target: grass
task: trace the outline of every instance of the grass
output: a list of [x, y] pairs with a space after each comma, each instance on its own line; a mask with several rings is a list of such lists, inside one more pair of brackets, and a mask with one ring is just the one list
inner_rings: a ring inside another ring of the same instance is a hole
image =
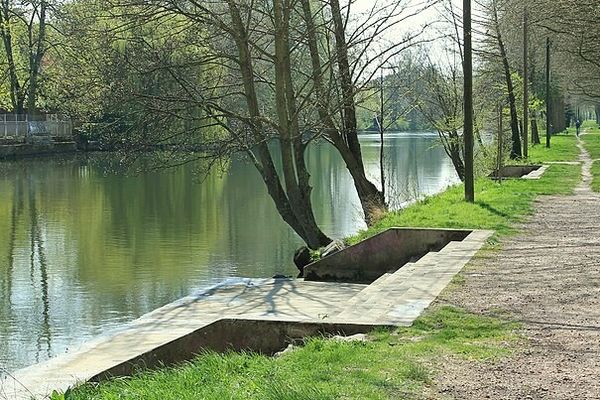
[[[517, 336], [518, 325], [507, 321], [469, 313], [458, 308], [438, 305], [428, 309], [410, 328], [372, 333], [368, 342], [345, 342], [322, 338], [308, 339], [304, 345], [280, 357], [273, 358], [255, 354], [231, 353], [222, 355], [211, 353], [201, 355], [192, 362], [173, 368], [142, 372], [134, 377], [106, 382], [99, 385], [87, 384], [65, 394], [55, 394], [54, 400], [179, 399], [269, 399], [286, 400], [418, 398], [426, 389], [433, 377], [437, 360], [441, 357], [449, 356], [482, 361], [492, 360], [507, 356]], [[499, 236], [515, 233], [515, 225], [532, 212], [534, 200], [540, 195], [569, 194], [580, 180], [580, 165], [551, 165], [540, 181], [510, 180], [498, 183], [483, 177], [476, 182], [476, 203], [468, 204], [463, 201], [463, 188], [460, 184], [441, 194], [425, 199], [404, 210], [387, 214], [373, 227], [351, 238], [355, 242], [394, 226], [494, 229]], [[553, 147], [548, 150], [540, 146], [532, 148], [533, 161], [572, 161], [578, 157], [574, 135], [553, 136]], [[460, 287], [465, 278], [460, 275], [453, 280], [452, 287]]]
[[455, 186], [441, 194], [427, 198], [404, 210], [389, 213], [381, 220], [372, 227], [350, 238], [349, 243], [355, 243], [392, 227], [416, 227], [469, 228], [494, 230], [499, 237], [516, 232], [514, 226], [533, 211], [533, 202], [538, 195], [570, 194], [580, 179], [580, 166], [572, 165], [551, 165], [540, 181], [530, 181], [514, 179], [498, 183], [486, 178], [478, 179], [476, 183], [476, 201], [473, 205], [463, 201], [464, 189], [462, 185]]
[[405, 398], [421, 391], [431, 380], [430, 366], [439, 356], [450, 355], [471, 360], [491, 360], [510, 354], [509, 344], [518, 338], [515, 333], [518, 325], [497, 319], [474, 315], [453, 307], [436, 308], [417, 320], [412, 327], [393, 331], [379, 331], [372, 334], [367, 342], [346, 342], [317, 338], [307, 340], [305, 345], [276, 358], [253, 354], [230, 353], [222, 355], [209, 353], [200, 356], [192, 362], [178, 367], [143, 373], [128, 379], [119, 379], [96, 386], [87, 384], [65, 395], [55, 395], [55, 399], [109, 400], [124, 399], [216, 399], [305, 400], [334, 399], [382, 399]]
[[[501, 183], [485, 178], [477, 179], [475, 188], [476, 200], [474, 204], [464, 203], [464, 185], [455, 186], [440, 194], [425, 199], [403, 210], [387, 213], [377, 224], [347, 239], [350, 244], [356, 243], [392, 227], [426, 227], [478, 229], [494, 230], [497, 237], [515, 233], [515, 224], [521, 221], [533, 211], [533, 202], [537, 196], [544, 195], [570, 194], [580, 179], [581, 167], [576, 165], [550, 165], [542, 179], [532, 181], [513, 179], [506, 180]], [[576, 161], [580, 155], [574, 131], [565, 134], [553, 135], [549, 149], [542, 145], [531, 146], [529, 163]]]
[[588, 126], [586, 130], [586, 134], [582, 136], [582, 139], [586, 148], [594, 160], [600, 160], [600, 130], [597, 125], [592, 126]]
[[593, 177], [592, 186], [592, 190], [596, 192], [600, 193], [600, 161], [596, 161], [593, 165], [592, 170]]
[[590, 153], [592, 159], [596, 160], [600, 160], [600, 130], [594, 130], [593, 133], [589, 133], [583, 136], [583, 140], [586, 148]]
[[568, 133], [553, 135], [551, 139], [551, 147], [546, 149], [545, 142], [545, 132], [540, 132], [540, 137], [542, 144], [529, 147], [529, 162], [532, 163], [555, 162], [576, 161], [579, 155], [579, 151], [576, 145], [576, 136], [574, 130], [569, 130]]
[[[600, 129], [594, 121], [586, 121], [583, 126], [586, 131], [586, 134], [582, 136], [582, 138], [584, 145], [590, 154], [593, 160], [600, 160]], [[595, 192], [600, 192], [600, 161], [595, 161], [593, 165], [592, 172], [593, 175], [592, 188]]]

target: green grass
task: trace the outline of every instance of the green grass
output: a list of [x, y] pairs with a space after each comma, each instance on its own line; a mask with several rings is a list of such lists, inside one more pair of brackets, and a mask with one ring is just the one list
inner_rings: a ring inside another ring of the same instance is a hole
[[471, 360], [491, 360], [510, 354], [509, 344], [518, 338], [515, 333], [518, 325], [497, 319], [475, 315], [453, 307], [437, 307], [418, 319], [412, 327], [393, 331], [379, 331], [372, 334], [367, 342], [344, 342], [322, 338], [308, 339], [304, 346], [277, 358], [251, 354], [231, 353], [222, 355], [210, 353], [202, 355], [193, 361], [176, 368], [169, 368], [154, 372], [146, 372], [129, 379], [119, 379], [96, 386], [85, 385], [64, 396], [56, 394], [55, 399], [144, 399], [148, 400], [159, 399], [214, 399], [307, 400], [332, 399], [390, 399], [405, 398], [420, 392], [432, 379], [430, 366], [441, 356], [452, 355]]
[[551, 139], [551, 147], [546, 149], [545, 144], [545, 133], [540, 131], [540, 135], [544, 134], [544, 135], [540, 137], [542, 144], [529, 147], [529, 162], [532, 163], [554, 162], [577, 161], [579, 155], [579, 151], [577, 147], [576, 135], [574, 130], [569, 130], [568, 133], [564, 134], [553, 135]]
[[[595, 122], [596, 121], [585, 121], [584, 126], [586, 133], [582, 138], [585, 147], [588, 151], [593, 160], [600, 160], [600, 130]], [[592, 172], [593, 175], [592, 188], [595, 192], [600, 192], [600, 161], [595, 161], [593, 165]]]
[[593, 175], [592, 188], [593, 191], [600, 193], [600, 161], [596, 161], [593, 165], [592, 172]]
[[596, 160], [600, 159], [600, 129], [596, 126], [594, 127], [588, 127], [586, 130], [586, 134], [582, 136], [582, 139], [586, 148], [590, 154], [592, 159]]
[[349, 243], [355, 243], [392, 227], [424, 227], [493, 229], [501, 236], [515, 232], [515, 223], [522, 221], [525, 216], [531, 214], [535, 198], [540, 195], [569, 194], [580, 180], [580, 166], [574, 165], [551, 165], [540, 181], [530, 181], [514, 179], [504, 181], [500, 183], [484, 178], [477, 180], [476, 185], [476, 201], [473, 205], [463, 201], [464, 189], [462, 185], [454, 187], [441, 194], [427, 198], [401, 211], [388, 213], [385, 217], [368, 230], [363, 231], [349, 239]]

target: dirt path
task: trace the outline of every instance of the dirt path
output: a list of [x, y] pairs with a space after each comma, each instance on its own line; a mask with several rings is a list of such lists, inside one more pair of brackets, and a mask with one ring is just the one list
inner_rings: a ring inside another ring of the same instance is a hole
[[490, 259], [478, 258], [465, 274], [466, 282], [461, 289], [448, 293], [442, 301], [463, 307], [474, 312], [493, 315], [502, 311], [503, 317], [521, 322], [527, 339], [512, 357], [495, 363], [481, 363], [453, 360], [444, 360], [436, 386], [441, 398], [474, 399], [600, 399], [600, 195], [591, 192], [591, 159], [580, 143], [584, 179], [572, 196], [540, 198], [536, 204], [536, 213], [525, 226], [522, 234], [505, 242], [502, 251], [494, 253]]

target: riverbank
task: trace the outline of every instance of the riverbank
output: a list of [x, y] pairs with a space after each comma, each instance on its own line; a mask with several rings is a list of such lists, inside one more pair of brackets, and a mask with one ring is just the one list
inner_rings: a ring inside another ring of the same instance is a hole
[[12, 160], [21, 158], [42, 156], [46, 157], [50, 155], [53, 155], [69, 153], [74, 153], [78, 151], [77, 144], [71, 141], [64, 142], [32, 143], [4, 144], [0, 145], [0, 160]]
[[[372, 334], [366, 342], [343, 342], [324, 339], [311, 339], [306, 345], [276, 359], [247, 354], [208, 355], [199, 357], [196, 361], [180, 368], [168, 369], [94, 387], [86, 386], [70, 394], [69, 398], [106, 399], [125, 394], [130, 397], [151, 398], [252, 398], [303, 399], [429, 397], [437, 391], [436, 377], [441, 362], [446, 359], [458, 359], [467, 363], [473, 360], [486, 364], [508, 357], [518, 350], [521, 339], [519, 325], [504, 317], [490, 317], [474, 310], [439, 303], [428, 310], [411, 328]], [[580, 180], [580, 166], [574, 165], [554, 164], [539, 181], [508, 180], [501, 184], [485, 179], [477, 181], [477, 203], [470, 205], [462, 202], [462, 187], [457, 186], [440, 195], [429, 198], [401, 212], [388, 214], [374, 228], [357, 236], [353, 240], [375, 234], [389, 226], [471, 227], [496, 230], [497, 234], [480, 257], [485, 259], [502, 247], [502, 243], [519, 231], [527, 217], [533, 213], [535, 200], [542, 195], [569, 195]], [[576, 153], [576, 142], [574, 136], [555, 136], [553, 148], [548, 150], [539, 146], [532, 150], [532, 156], [564, 162], [564, 148]], [[447, 291], [459, 290], [464, 286], [465, 276], [461, 274]]]
[[[517, 225], [533, 212], [533, 203], [536, 197], [543, 195], [570, 194], [579, 178], [579, 169], [578, 165], [552, 164], [540, 181], [516, 180], [506, 180], [500, 183], [487, 179], [479, 179], [476, 183], [476, 201], [473, 205], [463, 202], [464, 190], [462, 185], [455, 186], [439, 195], [429, 197], [404, 210], [389, 213], [372, 227], [350, 238], [350, 242], [355, 243], [393, 226], [460, 228], [494, 230], [496, 239], [517, 232]], [[542, 146], [535, 146], [530, 149], [531, 163], [550, 162], [565, 162], [576, 161], [578, 153], [575, 136], [571, 134], [553, 136], [552, 148], [548, 149]]]

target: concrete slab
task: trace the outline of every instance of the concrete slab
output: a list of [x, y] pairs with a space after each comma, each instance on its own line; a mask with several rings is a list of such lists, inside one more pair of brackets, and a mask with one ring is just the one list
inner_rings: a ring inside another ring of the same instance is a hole
[[583, 164], [579, 161], [545, 161], [544, 164], [551, 165], [580, 165]]
[[339, 284], [316, 282], [305, 282], [301, 280], [243, 279], [234, 284], [231, 280], [195, 296], [187, 297], [158, 309], [134, 321], [124, 328], [87, 343], [76, 351], [18, 371], [11, 377], [0, 383], [0, 398], [19, 399], [43, 398], [54, 390], [63, 390], [90, 379], [115, 366], [160, 347], [209, 325], [220, 319], [235, 317], [269, 319], [290, 319], [294, 321], [323, 321], [340, 312], [343, 305], [367, 286], [358, 284]]
[[[385, 325], [408, 326], [429, 306], [454, 277], [471, 259], [493, 233], [489, 231], [473, 231], [465, 240], [451, 242], [438, 252], [431, 252], [417, 261], [406, 265], [383, 280], [379, 280], [352, 300], [348, 307], [335, 317], [335, 321], [351, 321], [366, 323], [380, 323]], [[368, 296], [363, 295], [368, 292]]]
[[547, 170], [549, 166], [544, 164], [541, 168], [537, 169], [522, 177], [522, 179], [529, 180], [537, 180], [541, 179], [541, 178]]
[[545, 173], [549, 167], [548, 162], [543, 165], [523, 165], [505, 166], [500, 169], [500, 171], [496, 170], [489, 174], [488, 177], [495, 180], [502, 179], [516, 179], [535, 180], [539, 180]]

